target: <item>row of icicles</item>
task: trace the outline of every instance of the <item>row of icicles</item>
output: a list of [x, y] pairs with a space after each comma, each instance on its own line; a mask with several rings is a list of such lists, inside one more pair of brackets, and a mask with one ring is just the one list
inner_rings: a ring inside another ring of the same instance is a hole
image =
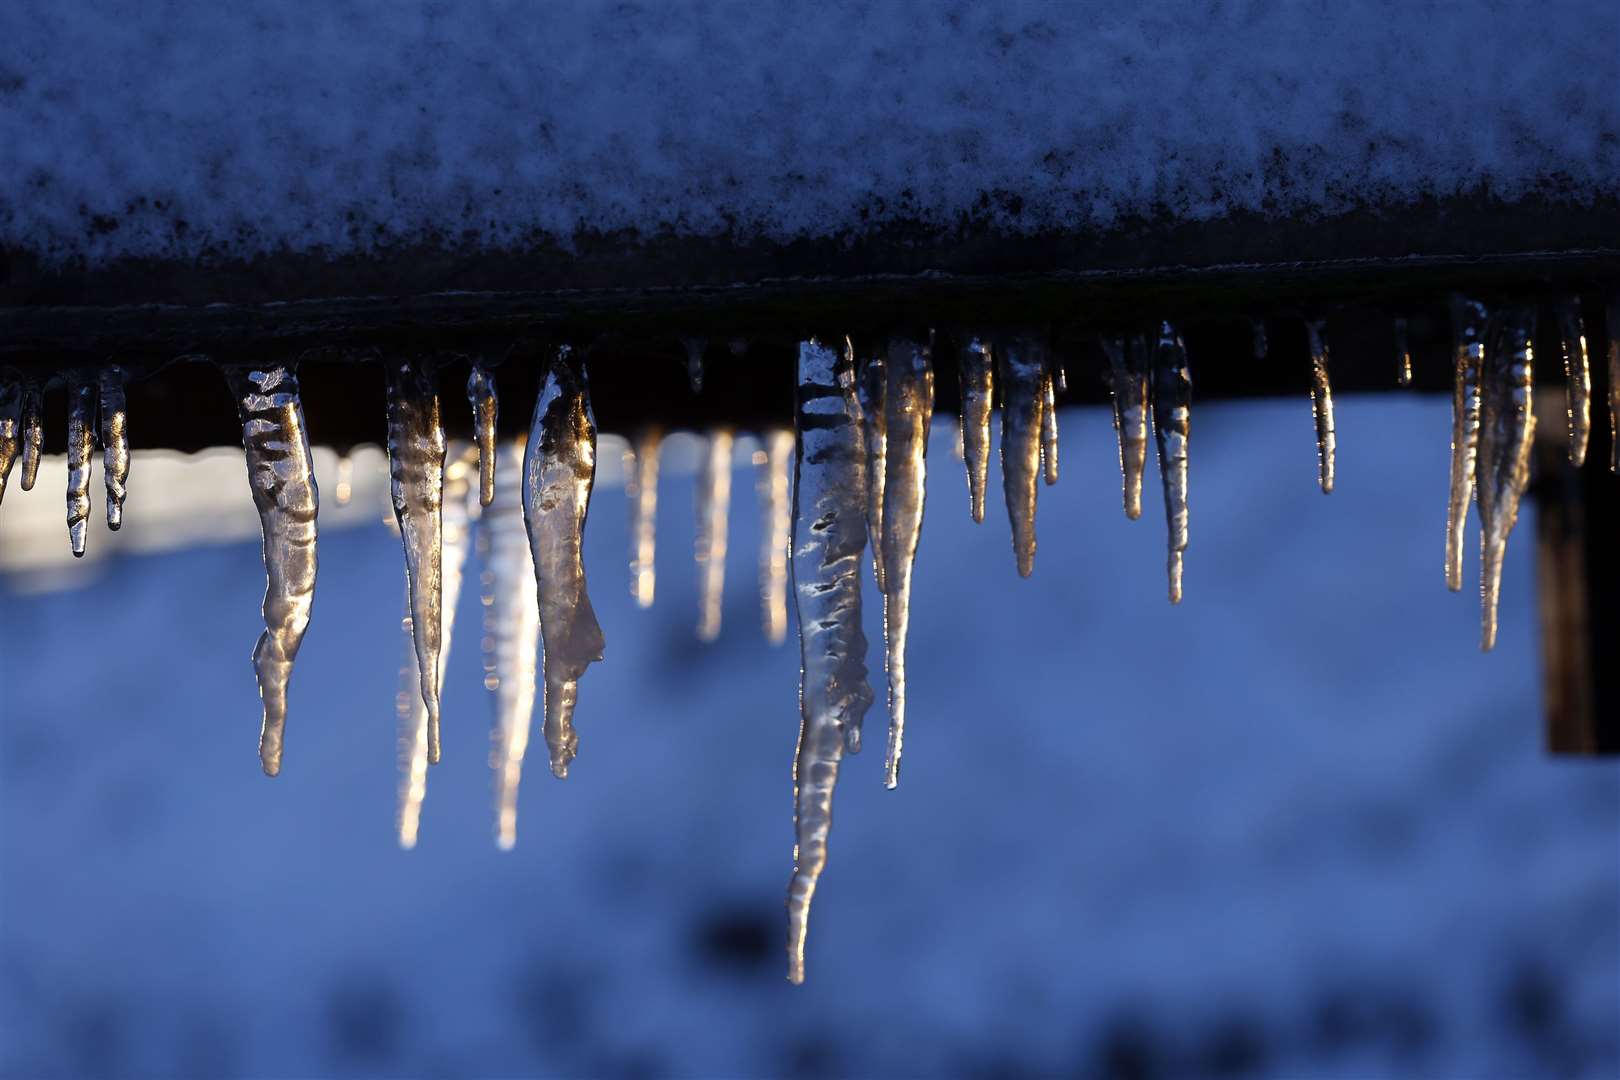
[[[475, 420], [476, 445], [447, 449], [432, 366], [414, 356], [385, 362], [391, 501], [406, 559], [406, 630], [416, 657], [409, 688], [400, 697], [402, 773], [398, 824], [402, 845], [414, 844], [428, 766], [439, 759], [439, 696], [454, 609], [475, 524], [486, 613], [485, 683], [495, 697], [496, 838], [503, 848], [515, 843], [517, 789], [537, 690], [551, 772], [564, 779], [578, 749], [574, 718], [580, 677], [603, 655], [604, 639], [586, 590], [582, 535], [595, 474], [596, 430], [582, 355], [565, 344], [550, 357], [525, 443], [498, 444], [494, 372], [477, 362], [466, 385]], [[872, 702], [861, 613], [862, 568], [868, 552], [882, 604], [890, 709], [884, 784], [896, 787], [904, 744], [909, 597], [925, 501], [926, 452], [934, 405], [933, 341], [896, 337], [882, 353], [857, 358], [850, 341], [799, 343], [794, 431], [767, 433], [759, 459], [766, 517], [761, 592], [767, 633], [774, 642], [786, 636], [786, 588], [791, 577], [801, 644], [801, 726], [794, 768], [796, 847], [789, 897], [789, 979], [803, 981], [808, 909], [826, 858], [832, 796], [842, 756], [860, 750], [863, 715]], [[1470, 501], [1478, 501], [1481, 521], [1483, 648], [1493, 647], [1503, 554], [1526, 486], [1532, 441], [1535, 305], [1514, 304], [1496, 310], [1459, 295], [1451, 302], [1455, 385], [1445, 575], [1450, 589], [1460, 589], [1463, 530]], [[261, 521], [267, 577], [263, 632], [252, 655], [263, 704], [260, 756], [266, 774], [280, 772], [290, 672], [310, 618], [316, 573], [316, 486], [294, 362], [279, 367], [223, 366], [239, 411], [252, 496]], [[958, 350], [960, 442], [973, 521], [984, 519], [993, 405], [999, 388], [1003, 485], [1019, 575], [1033, 572], [1037, 488], [1058, 481], [1056, 395], [1064, 377], [1037, 333], [971, 337]], [[1128, 517], [1139, 518], [1150, 429], [1156, 444], [1167, 517], [1169, 598], [1180, 602], [1187, 537], [1191, 380], [1187, 352], [1175, 327], [1166, 320], [1150, 330], [1102, 336]], [[119, 528], [129, 469], [124, 370], [112, 365], [68, 374], [68, 528], [74, 554], [84, 552], [97, 413], [105, 461], [108, 526]], [[711, 435], [700, 484], [700, 637], [718, 634], [732, 443], [728, 432]], [[17, 460], [25, 491], [37, 480], [43, 425], [39, 383], [0, 375], [0, 499]], [[641, 606], [651, 605], [659, 436], [649, 430], [633, 441], [627, 487], [632, 501], [632, 591]], [[1568, 299], [1553, 305], [1566, 378], [1571, 461], [1583, 462], [1590, 428], [1590, 370], [1579, 307]], [[1333, 488], [1335, 440], [1328, 346], [1321, 321], [1307, 321], [1320, 486]], [[1620, 413], [1620, 305], [1608, 306], [1611, 424]], [[1404, 322], [1397, 320], [1398, 382], [1411, 382]], [[497, 485], [496, 474], [514, 471], [522, 483]], [[1264, 351], [1264, 326], [1257, 323], [1256, 352]]]

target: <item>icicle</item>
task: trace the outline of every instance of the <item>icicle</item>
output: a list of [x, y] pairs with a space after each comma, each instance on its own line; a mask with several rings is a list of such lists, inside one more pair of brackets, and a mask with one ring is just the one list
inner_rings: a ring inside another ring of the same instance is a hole
[[9, 376], [0, 377], [0, 503], [3, 503], [6, 487], [21, 446], [22, 418], [22, 385], [20, 381]]
[[687, 356], [687, 373], [691, 392], [695, 395], [701, 393], [705, 374], [704, 355], [707, 343], [702, 339], [688, 338], [682, 340]]
[[730, 430], [718, 429], [710, 433], [697, 489], [697, 532], [695, 554], [699, 576], [699, 617], [697, 632], [700, 641], [711, 642], [718, 637], [721, 629], [725, 565], [728, 535], [733, 435]]
[[866, 473], [868, 479], [867, 500], [867, 532], [871, 547], [875, 583], [881, 592], [885, 587], [886, 573], [882, 543], [884, 534], [883, 522], [884, 489], [886, 484], [887, 416], [885, 403], [888, 384], [884, 357], [875, 354], [861, 363], [858, 375], [858, 398], [864, 424], [864, 438], [867, 456]]
[[75, 557], [84, 557], [86, 546], [86, 537], [91, 506], [89, 489], [95, 432], [96, 386], [83, 371], [73, 370], [67, 374], [68, 412], [67, 452], [68, 456], [67, 521], [72, 552]]
[[577, 736], [573, 724], [578, 680], [590, 664], [603, 658], [604, 639], [588, 596], [582, 556], [582, 537], [596, 465], [596, 432], [582, 359], [568, 346], [561, 346], [553, 358], [535, 405], [524, 463], [523, 507], [536, 573], [543, 648], [545, 731], [553, 775], [564, 779], [577, 752]]
[[626, 491], [631, 503], [631, 592], [640, 607], [649, 608], [654, 602], [655, 589], [656, 513], [660, 450], [663, 433], [655, 428], [650, 428], [638, 433], [626, 455]]
[[[397, 823], [399, 845], [406, 850], [416, 847], [429, 762], [428, 714], [420, 693], [415, 658], [415, 621], [407, 576], [403, 625], [405, 656], [401, 674], [401, 689], [396, 703], [400, 768]], [[472, 478], [479, 461], [477, 447], [454, 442], [448, 447], [444, 471], [442, 521], [442, 604], [438, 679], [441, 686], [450, 651], [454, 624], [471, 538]]]
[[772, 645], [780, 645], [785, 639], [787, 628], [787, 570], [791, 527], [790, 502], [794, 440], [792, 430], [778, 429], [763, 435], [764, 451], [756, 455], [758, 501], [762, 509], [759, 581], [761, 594], [762, 622], [766, 638]]
[[1047, 486], [1056, 485], [1059, 477], [1058, 444], [1058, 433], [1055, 394], [1055, 378], [1050, 368], [1042, 377], [1042, 457], [1044, 481]]
[[[894, 451], [886, 455], [882, 545], [885, 563], [884, 608], [890, 715], [884, 786], [895, 789], [903, 750], [906, 705], [905, 651], [908, 632], [912, 572], [924, 513], [927, 445], [934, 402], [934, 383], [930, 345], [897, 338], [890, 343], [888, 351], [885, 431]], [[1050, 374], [1045, 381], [1050, 390]]]
[[349, 453], [344, 452], [337, 458], [335, 471], [334, 500], [337, 506], [347, 506], [352, 498], [353, 475], [354, 469], [353, 460]]
[[[495, 500], [480, 520], [479, 545], [483, 564], [484, 646], [484, 686], [493, 696], [492, 765], [496, 841], [501, 850], [511, 850], [516, 842], [518, 795], [536, 691], [536, 664], [540, 638], [539, 608], [534, 566], [524, 521], [520, 486], [508, 483], [497, 491]], [[517, 441], [507, 445], [508, 467], [519, 474], [523, 471], [524, 443]]]
[[126, 497], [130, 458], [124, 368], [111, 364], [99, 372], [100, 435], [104, 451], [104, 480], [107, 493], [107, 522], [109, 529], [117, 531], [121, 526], [123, 506]]
[[1110, 365], [1110, 384], [1122, 479], [1124, 509], [1128, 520], [1138, 520], [1142, 511], [1141, 495], [1148, 450], [1150, 350], [1145, 336], [1138, 333], [1130, 336], [1116, 335], [1100, 339]]
[[1152, 407], [1169, 536], [1168, 573], [1170, 603], [1181, 603], [1184, 554], [1189, 541], [1188, 462], [1190, 431], [1191, 380], [1185, 346], [1170, 322], [1161, 323], [1154, 354], [1152, 396]]
[[1586, 338], [1577, 299], [1570, 297], [1554, 302], [1554, 313], [1558, 322], [1560, 344], [1566, 381], [1566, 409], [1569, 438], [1569, 461], [1578, 468], [1584, 464], [1590, 435], [1590, 408], [1591, 380]]
[[985, 497], [990, 457], [990, 432], [993, 401], [993, 364], [990, 346], [976, 337], [958, 352], [958, 360], [961, 408], [960, 432], [970, 497], [970, 512], [973, 522], [983, 522], [985, 510]]
[[1067, 394], [1068, 387], [1065, 368], [1060, 365], [1055, 367], [1054, 374], [1055, 389], [1058, 394]]
[[1464, 533], [1469, 504], [1473, 498], [1480, 426], [1480, 380], [1488, 315], [1484, 304], [1455, 295], [1451, 300], [1452, 342], [1454, 378], [1450, 472], [1445, 568], [1447, 585], [1453, 591], [1461, 590]]
[[1330, 356], [1325, 334], [1325, 320], [1306, 320], [1312, 378], [1312, 408], [1315, 425], [1320, 487], [1324, 494], [1331, 493], [1334, 485], [1336, 439], [1330, 375]]
[[1397, 385], [1403, 388], [1411, 386], [1413, 378], [1413, 371], [1408, 336], [1408, 319], [1398, 316], [1394, 321], [1395, 348], [1397, 365]]
[[30, 491], [35, 485], [42, 455], [43, 435], [43, 406], [41, 389], [37, 381], [25, 377], [22, 390], [21, 409], [21, 437], [20, 460], [22, 472], [19, 485], [23, 491]]
[[421, 690], [427, 713], [428, 762], [437, 763], [440, 758], [439, 656], [442, 646], [442, 500], [446, 447], [437, 392], [426, 360], [418, 357], [395, 357], [384, 361], [387, 386], [387, 449], [389, 457], [392, 507], [399, 526], [409, 585]]
[[494, 377], [481, 360], [474, 360], [467, 384], [467, 395], [473, 412], [475, 437], [479, 460], [479, 500], [482, 507], [490, 506], [494, 497], [497, 452], [496, 435], [498, 415], [498, 399]]
[[1012, 528], [1013, 542], [1019, 575], [1027, 577], [1032, 573], [1036, 548], [1035, 520], [1042, 437], [1042, 385], [1045, 362], [1045, 347], [1032, 336], [1016, 336], [997, 342], [996, 351], [1000, 366], [999, 378], [1003, 388], [1002, 437], [1003, 488]]
[[1265, 319], [1253, 319], [1251, 323], [1252, 335], [1252, 351], [1255, 360], [1264, 360], [1268, 357], [1269, 347], [1267, 328]]
[[788, 894], [788, 979], [795, 984], [804, 982], [807, 925], [813, 894], [826, 861], [832, 798], [850, 729], [858, 728], [873, 698], [864, 661], [867, 644], [861, 625], [861, 563], [866, 544], [866, 457], [861, 409], [856, 399], [853, 354], [846, 340], [842, 353], [812, 339], [800, 343], [798, 360], [796, 481], [793, 494], [791, 568], [801, 644], [801, 726], [793, 768], [795, 837], [794, 870]]
[[317, 524], [318, 494], [294, 365], [264, 368], [227, 367], [224, 373], [238, 408], [251, 493], [261, 524], [267, 584], [262, 610], [266, 628], [254, 647], [253, 662], [263, 704], [263, 720], [259, 748], [263, 770], [272, 777], [280, 771], [290, 672], [309, 622], [317, 569]]
[[1520, 306], [1504, 312], [1501, 323], [1490, 333], [1480, 382], [1481, 400], [1479, 448], [1476, 469], [1481, 528], [1482, 606], [1482, 650], [1491, 650], [1495, 645], [1500, 578], [1508, 539], [1516, 521], [1521, 497], [1527, 485], [1535, 422], [1533, 406], [1534, 344], [1535, 309]]

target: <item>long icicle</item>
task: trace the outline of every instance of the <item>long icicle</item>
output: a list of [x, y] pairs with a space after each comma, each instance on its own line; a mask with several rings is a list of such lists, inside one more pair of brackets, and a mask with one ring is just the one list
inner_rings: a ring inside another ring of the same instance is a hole
[[870, 356], [860, 363], [858, 375], [858, 398], [864, 425], [864, 439], [867, 457], [866, 474], [868, 479], [866, 520], [873, 564], [874, 580], [880, 592], [885, 588], [886, 572], [882, 543], [884, 534], [883, 523], [884, 488], [886, 482], [887, 424], [886, 398], [888, 382], [884, 357], [879, 354]]
[[704, 459], [697, 486], [697, 533], [695, 551], [699, 580], [699, 618], [696, 632], [701, 641], [711, 642], [717, 639], [721, 629], [728, 534], [734, 435], [729, 429], [717, 429], [709, 433]]
[[317, 568], [317, 527], [318, 493], [294, 364], [267, 367], [226, 367], [224, 374], [238, 409], [251, 494], [261, 523], [267, 583], [263, 604], [264, 629], [253, 650], [253, 663], [264, 707], [259, 750], [263, 772], [272, 777], [280, 773], [290, 673], [310, 619]]
[[784, 642], [787, 631], [787, 584], [791, 518], [790, 496], [791, 492], [794, 445], [793, 431], [787, 429], [774, 429], [763, 435], [764, 449], [754, 456], [757, 463], [757, 494], [762, 513], [759, 582], [761, 597], [762, 626], [767, 640], [775, 646]]
[[1186, 350], [1181, 338], [1169, 321], [1162, 321], [1154, 349], [1152, 393], [1153, 416], [1168, 528], [1168, 561], [1169, 601], [1179, 605], [1183, 595], [1183, 563], [1189, 539], [1188, 475], [1190, 428], [1191, 380]]
[[479, 468], [479, 502], [482, 507], [489, 507], [494, 500], [497, 458], [496, 436], [499, 407], [495, 378], [482, 360], [473, 360], [467, 384], [467, 394], [472, 411]]
[[1482, 651], [1495, 646], [1501, 573], [1509, 536], [1517, 518], [1521, 497], [1528, 483], [1535, 424], [1533, 401], [1535, 311], [1529, 306], [1508, 308], [1489, 334], [1481, 380], [1481, 410], [1479, 452], [1476, 467], [1481, 526]]
[[[884, 614], [890, 714], [884, 782], [888, 789], [896, 788], [903, 749], [906, 712], [905, 650], [908, 633], [912, 574], [924, 512], [926, 476], [926, 453], [934, 404], [934, 382], [930, 344], [898, 338], [888, 344], [885, 430], [890, 443], [886, 459], [883, 512], [885, 580]], [[1048, 389], [1052, 376], [1046, 375]]]
[[21, 447], [22, 437], [22, 384], [20, 380], [8, 374], [0, 374], [0, 504], [2, 504], [9, 479]]
[[1464, 536], [1469, 505], [1474, 498], [1476, 465], [1480, 430], [1480, 382], [1488, 315], [1483, 303], [1454, 295], [1451, 300], [1453, 375], [1452, 429], [1445, 562], [1446, 584], [1453, 591], [1461, 590]]
[[[508, 484], [498, 490], [495, 501], [480, 519], [479, 544], [483, 566], [484, 644], [484, 687], [490, 692], [493, 709], [491, 765], [492, 769], [496, 843], [501, 850], [511, 850], [516, 842], [518, 795], [536, 693], [540, 622], [536, 577], [525, 524], [520, 486]], [[508, 466], [515, 474], [523, 471], [524, 445], [516, 440], [507, 446]]]
[[23, 491], [30, 491], [35, 486], [42, 456], [43, 436], [43, 395], [39, 383], [31, 378], [25, 378], [22, 391], [20, 464], [21, 468], [20, 486]]
[[400, 356], [384, 360], [387, 386], [387, 438], [393, 510], [400, 532], [409, 584], [414, 635], [421, 691], [427, 714], [428, 763], [440, 761], [440, 652], [442, 648], [442, 503], [446, 447], [438, 397], [426, 359], [414, 356]]
[[1584, 464], [1590, 438], [1590, 416], [1591, 378], [1587, 343], [1577, 297], [1567, 297], [1556, 301], [1553, 307], [1559, 331], [1559, 341], [1566, 381], [1566, 411], [1569, 441], [1569, 460], [1577, 469]]
[[[478, 446], [453, 442], [448, 446], [444, 474], [442, 520], [442, 613], [438, 679], [441, 686], [450, 654], [454, 624], [465, 567], [471, 547], [472, 511], [475, 505], [473, 479], [482, 462]], [[401, 691], [397, 703], [400, 770], [398, 793], [397, 833], [400, 847], [409, 850], [416, 846], [428, 772], [428, 718], [416, 675], [414, 619], [407, 579], [404, 621], [406, 661], [403, 666]]]
[[84, 557], [91, 504], [89, 490], [95, 434], [96, 385], [83, 370], [74, 369], [67, 374], [68, 415], [67, 452], [68, 456], [67, 509], [67, 523], [72, 553], [76, 557]]
[[1025, 578], [1032, 573], [1036, 548], [1035, 520], [1041, 453], [1043, 396], [1042, 381], [1045, 368], [1045, 348], [1033, 335], [1014, 335], [997, 341], [995, 348], [1000, 368], [998, 377], [1003, 389], [1002, 414], [1002, 456], [1004, 493], [1010, 520], [1018, 573]]
[[974, 522], [982, 524], [985, 514], [985, 495], [989, 471], [994, 364], [990, 346], [980, 338], [974, 337], [957, 353], [961, 405], [960, 436], [970, 498], [970, 514]]
[[128, 436], [127, 401], [125, 389], [126, 372], [119, 365], [109, 365], [99, 372], [100, 435], [104, 451], [104, 481], [107, 495], [106, 510], [108, 528], [115, 531], [121, 528], [124, 504], [127, 494], [127, 480], [131, 463]]
[[1308, 320], [1306, 322], [1312, 380], [1311, 397], [1319, 467], [1319, 484], [1324, 494], [1332, 493], [1335, 477], [1336, 437], [1330, 374], [1330, 356], [1325, 330], [1325, 319]]
[[1124, 335], [1103, 336], [1100, 340], [1108, 359], [1113, 418], [1119, 450], [1124, 512], [1129, 520], [1138, 520], [1142, 512], [1142, 485], [1148, 453], [1150, 411], [1149, 396], [1149, 372], [1151, 365], [1151, 351], [1146, 337], [1138, 332], [1128, 338]]
[[806, 937], [812, 899], [827, 858], [833, 794], [850, 727], [858, 727], [873, 699], [864, 659], [868, 645], [861, 627], [861, 564], [866, 545], [866, 451], [851, 347], [837, 350], [812, 337], [799, 345], [796, 408], [797, 446], [792, 518], [791, 567], [801, 646], [801, 725], [793, 769], [795, 842], [794, 869], [788, 892], [788, 979], [795, 984], [804, 982]]
[[631, 503], [631, 594], [642, 609], [652, 607], [656, 586], [656, 522], [660, 451], [663, 433], [658, 428], [646, 428], [636, 435], [627, 456], [626, 491]]
[[1042, 378], [1042, 412], [1041, 443], [1043, 476], [1046, 486], [1056, 485], [1059, 478], [1058, 446], [1059, 442], [1056, 404], [1055, 375], [1049, 366]]
[[578, 681], [590, 663], [602, 659], [605, 642], [587, 592], [581, 545], [596, 466], [596, 430], [582, 358], [564, 344], [555, 353], [535, 405], [524, 463], [523, 509], [535, 568], [543, 647], [544, 697], [544, 732], [554, 776], [565, 779], [579, 741], [573, 725]]

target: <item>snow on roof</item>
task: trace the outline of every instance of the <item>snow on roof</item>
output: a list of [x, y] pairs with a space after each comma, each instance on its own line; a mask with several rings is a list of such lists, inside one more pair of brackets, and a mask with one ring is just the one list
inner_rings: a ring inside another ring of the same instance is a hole
[[581, 229], [788, 237], [842, 233], [894, 218], [945, 224], [973, 214], [1014, 230], [1102, 228], [1133, 214], [1203, 220], [1238, 210], [1296, 214], [1484, 189], [1506, 198], [1551, 190], [1579, 198], [1620, 192], [1620, 95], [1613, 82], [1620, 9], [1612, 0], [1510, 5], [1471, 0], [1363, 2], [920, 3], [868, 0], [799, 5], [687, 2], [457, 5], [433, 0], [258, 0], [240, 4], [11, 0], [0, 11], [0, 245], [54, 259], [297, 250], [360, 251], [411, 240], [504, 247], [567, 242]]

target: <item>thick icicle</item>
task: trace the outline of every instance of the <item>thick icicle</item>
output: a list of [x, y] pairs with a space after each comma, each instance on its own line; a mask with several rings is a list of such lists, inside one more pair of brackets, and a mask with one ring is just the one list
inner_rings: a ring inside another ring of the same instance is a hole
[[762, 511], [759, 581], [761, 595], [762, 623], [766, 638], [773, 645], [782, 644], [787, 632], [787, 581], [791, 520], [790, 500], [794, 449], [794, 438], [791, 430], [777, 429], [763, 435], [764, 450], [756, 454], [758, 501]]
[[[889, 343], [885, 428], [892, 452], [886, 453], [882, 543], [885, 564], [884, 609], [890, 716], [884, 785], [895, 789], [903, 750], [906, 705], [905, 651], [908, 632], [912, 572], [924, 513], [927, 448], [934, 402], [934, 383], [930, 344], [897, 338]], [[1048, 390], [1052, 376], [1045, 375]]]
[[1146, 337], [1139, 333], [1127, 337], [1123, 335], [1105, 336], [1101, 340], [1111, 368], [1109, 376], [1122, 479], [1124, 511], [1129, 520], [1137, 520], [1142, 513], [1141, 492], [1148, 451], [1150, 410], [1149, 387], [1150, 350]]
[[861, 563], [866, 544], [866, 457], [860, 406], [856, 399], [853, 356], [847, 342], [841, 352], [813, 338], [800, 343], [798, 359], [796, 480], [793, 493], [791, 568], [801, 644], [801, 727], [793, 767], [795, 836], [794, 869], [788, 895], [788, 980], [803, 983], [807, 926], [814, 891], [826, 862], [832, 799], [850, 728], [858, 728], [873, 699], [864, 659], [868, 645], [861, 627]]
[[990, 346], [975, 336], [958, 353], [958, 362], [961, 408], [960, 433], [970, 498], [970, 513], [973, 521], [982, 523], [985, 513], [985, 498], [990, 458], [991, 418], [993, 403], [993, 361]]
[[[415, 848], [428, 773], [428, 714], [418, 689], [415, 659], [415, 621], [407, 578], [403, 626], [405, 637], [405, 661], [402, 667], [400, 692], [396, 705], [399, 720], [398, 739], [400, 768], [397, 823], [399, 845], [405, 849]], [[476, 446], [454, 443], [448, 447], [444, 471], [442, 520], [442, 605], [438, 679], [441, 686], [449, 656], [455, 617], [466, 563], [471, 547], [472, 478], [480, 459]]]
[[89, 487], [91, 476], [91, 462], [95, 436], [96, 386], [84, 371], [75, 369], [67, 374], [68, 413], [67, 453], [68, 457], [67, 510], [67, 523], [73, 555], [80, 558], [85, 554], [88, 520], [91, 510]]
[[116, 531], [121, 527], [123, 506], [127, 492], [127, 479], [130, 467], [130, 457], [124, 368], [111, 364], [99, 372], [100, 435], [104, 451], [104, 479], [107, 495], [106, 513], [108, 528]]
[[1058, 433], [1055, 393], [1055, 378], [1050, 368], [1044, 375], [1042, 381], [1042, 459], [1044, 483], [1049, 486], [1055, 485], [1059, 480]]
[[1566, 382], [1566, 410], [1568, 425], [1570, 462], [1577, 467], [1584, 465], [1590, 434], [1590, 411], [1591, 377], [1586, 338], [1577, 299], [1569, 296], [1554, 303]]
[[1191, 381], [1186, 348], [1170, 321], [1161, 324], [1154, 352], [1152, 394], [1152, 407], [1169, 536], [1168, 551], [1169, 600], [1173, 604], [1180, 603], [1183, 593], [1182, 583], [1184, 555], [1189, 540], [1188, 463], [1190, 431]]
[[20, 486], [23, 491], [30, 491], [35, 485], [42, 455], [43, 435], [43, 402], [41, 389], [37, 381], [30, 378], [24, 380], [22, 392], [20, 465], [21, 469]]
[[0, 502], [2, 504], [8, 481], [21, 447], [22, 417], [22, 385], [20, 380], [6, 376], [0, 376]]
[[864, 439], [867, 456], [866, 473], [868, 481], [867, 498], [867, 531], [871, 548], [875, 584], [881, 592], [885, 588], [886, 570], [882, 548], [884, 489], [886, 482], [887, 424], [886, 399], [888, 380], [884, 357], [874, 354], [861, 363], [858, 376], [858, 398], [864, 424]]
[[1535, 312], [1531, 307], [1509, 308], [1489, 334], [1480, 383], [1480, 431], [1476, 479], [1481, 522], [1482, 624], [1481, 649], [1493, 649], [1497, 631], [1497, 611], [1502, 567], [1509, 535], [1517, 519], [1521, 497], [1528, 483], [1535, 424], [1533, 397]]
[[697, 528], [695, 554], [699, 577], [699, 617], [697, 633], [700, 640], [707, 642], [717, 639], [721, 628], [729, 520], [733, 444], [735, 438], [730, 430], [718, 429], [709, 433], [704, 460], [697, 487]]
[[440, 758], [440, 653], [442, 646], [442, 501], [446, 447], [437, 392], [426, 360], [418, 357], [393, 357], [384, 360], [387, 386], [387, 438], [393, 511], [400, 530], [411, 597], [412, 618], [422, 696], [427, 712], [428, 762], [437, 763]]
[[1480, 422], [1480, 381], [1488, 316], [1484, 304], [1454, 295], [1451, 305], [1454, 386], [1445, 570], [1447, 586], [1454, 592], [1462, 588], [1463, 547], [1468, 507], [1474, 496]]
[[[484, 644], [484, 686], [493, 695], [492, 766], [496, 841], [501, 850], [511, 850], [516, 842], [518, 794], [536, 692], [536, 661], [541, 636], [536, 577], [523, 515], [521, 488], [509, 483], [497, 491], [495, 501], [480, 519], [479, 544], [483, 566]], [[506, 447], [507, 465], [515, 474], [523, 471], [524, 444], [517, 440]]]
[[660, 451], [663, 433], [655, 428], [647, 428], [636, 436], [627, 455], [626, 491], [631, 503], [631, 592], [640, 607], [649, 608], [654, 602], [655, 589], [656, 517]]
[[1404, 388], [1411, 385], [1413, 378], [1413, 372], [1408, 333], [1408, 320], [1403, 317], [1396, 317], [1393, 323], [1397, 372], [1397, 385]]
[[498, 398], [494, 377], [482, 361], [474, 360], [467, 384], [467, 394], [473, 413], [475, 437], [479, 461], [479, 500], [482, 507], [490, 506], [494, 497], [497, 451], [496, 434], [498, 415]]
[[686, 351], [687, 374], [691, 392], [695, 395], [701, 393], [705, 374], [704, 357], [707, 342], [702, 339], [690, 338], [682, 340]]
[[1331, 493], [1334, 487], [1336, 439], [1333, 404], [1330, 377], [1330, 357], [1325, 331], [1325, 320], [1306, 320], [1312, 379], [1311, 395], [1313, 416], [1315, 425], [1320, 487], [1324, 494]]
[[524, 463], [523, 507], [535, 568], [543, 647], [545, 734], [553, 775], [565, 779], [579, 741], [573, 725], [578, 680], [591, 662], [601, 660], [605, 642], [587, 592], [581, 545], [596, 463], [596, 431], [582, 359], [568, 346], [560, 347], [553, 359], [535, 405]]
[[1003, 487], [1011, 525], [1018, 573], [1026, 578], [1032, 573], [1036, 548], [1035, 520], [1042, 441], [1043, 382], [1045, 367], [1045, 348], [1034, 336], [1018, 335], [997, 341], [995, 350], [1000, 364], [999, 380], [1003, 389], [1002, 422]]
[[263, 720], [259, 748], [263, 770], [272, 777], [280, 771], [290, 673], [310, 618], [317, 568], [317, 524], [318, 494], [294, 365], [264, 368], [226, 367], [225, 376], [238, 408], [251, 493], [261, 524], [267, 584], [262, 610], [266, 628], [254, 647], [253, 662], [263, 704]]

